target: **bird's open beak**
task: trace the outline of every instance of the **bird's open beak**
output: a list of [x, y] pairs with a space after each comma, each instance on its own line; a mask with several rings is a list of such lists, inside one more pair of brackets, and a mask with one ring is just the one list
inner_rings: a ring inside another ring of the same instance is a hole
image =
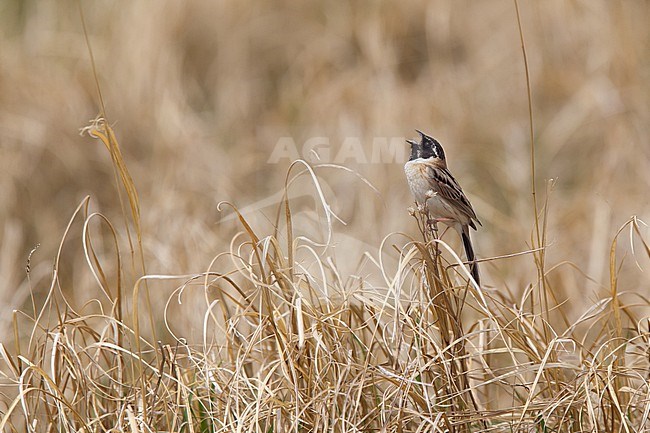
[[418, 143], [414, 140], [410, 140], [408, 139], [405, 141], [411, 145], [417, 145], [420, 143]]

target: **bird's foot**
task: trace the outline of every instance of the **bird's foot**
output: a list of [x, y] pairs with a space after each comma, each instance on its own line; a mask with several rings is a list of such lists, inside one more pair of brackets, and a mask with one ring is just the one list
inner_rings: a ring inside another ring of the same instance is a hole
[[438, 230], [438, 224], [439, 220], [434, 218], [428, 217], [427, 220], [427, 225], [429, 228], [436, 236], [437, 238]]

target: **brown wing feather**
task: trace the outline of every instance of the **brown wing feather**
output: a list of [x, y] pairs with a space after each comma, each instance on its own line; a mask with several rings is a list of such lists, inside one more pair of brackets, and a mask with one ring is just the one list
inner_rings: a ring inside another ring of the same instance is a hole
[[471, 204], [463, 192], [461, 187], [448, 170], [447, 168], [427, 164], [428, 177], [433, 191], [437, 192], [442, 197], [449, 201], [470, 219], [470, 226], [476, 230], [473, 220], [482, 225], [473, 209]]

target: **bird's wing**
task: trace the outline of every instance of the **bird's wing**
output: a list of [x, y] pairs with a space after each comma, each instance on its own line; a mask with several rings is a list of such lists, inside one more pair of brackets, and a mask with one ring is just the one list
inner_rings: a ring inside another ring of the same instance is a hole
[[428, 179], [431, 185], [431, 189], [449, 202], [469, 218], [471, 227], [476, 228], [472, 221], [476, 221], [480, 225], [482, 225], [477, 216], [471, 204], [463, 192], [461, 187], [447, 168], [434, 165], [435, 164], [427, 164]]

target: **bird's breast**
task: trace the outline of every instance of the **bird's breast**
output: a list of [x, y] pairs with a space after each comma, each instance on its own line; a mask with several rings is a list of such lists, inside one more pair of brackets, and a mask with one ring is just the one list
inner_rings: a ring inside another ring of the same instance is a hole
[[425, 203], [426, 199], [425, 197], [427, 193], [431, 188], [430, 180], [429, 180], [427, 172], [426, 164], [425, 164], [417, 159], [406, 163], [404, 167], [408, 185], [415, 199], [419, 203]]

